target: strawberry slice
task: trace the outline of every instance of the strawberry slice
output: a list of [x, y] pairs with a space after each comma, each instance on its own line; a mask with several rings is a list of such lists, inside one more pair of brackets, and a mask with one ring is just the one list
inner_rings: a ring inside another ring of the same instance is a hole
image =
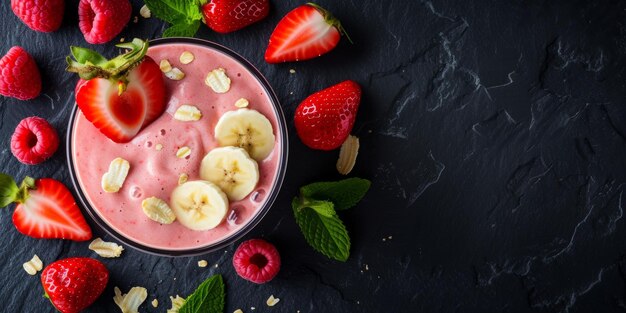
[[162, 115], [166, 108], [166, 93], [165, 84], [163, 80], [163, 75], [157, 63], [152, 58], [145, 56], [141, 64], [133, 70], [129, 72], [128, 77], [129, 83], [127, 91], [132, 92], [136, 92], [138, 96], [143, 98], [146, 104], [146, 115], [142, 127], [144, 128]]
[[292, 61], [298, 61], [310, 59], [320, 56], [330, 51], [336, 47], [340, 39], [341, 35], [347, 35], [340, 22], [331, 13], [317, 5], [312, 3], [308, 3], [297, 8], [288, 13], [278, 24], [271, 35], [268, 47], [265, 54], [265, 60], [269, 63], [276, 63]]
[[0, 206], [4, 207], [14, 202], [18, 204], [13, 214], [13, 222], [18, 231], [23, 234], [35, 238], [55, 238], [82, 241], [89, 240], [92, 236], [91, 230], [81, 213], [71, 193], [61, 182], [50, 178], [34, 179], [26, 176], [19, 188], [13, 179], [7, 175], [0, 172]]
[[109, 61], [95, 51], [84, 48], [71, 47], [75, 61], [68, 57], [68, 71], [78, 73], [81, 78], [78, 83], [75, 90], [76, 102], [84, 115], [103, 134], [115, 142], [122, 143], [132, 140], [140, 130], [146, 127], [163, 113], [166, 107], [165, 96], [165, 86], [160, 69], [154, 60], [145, 55], [148, 46], [146, 42], [136, 39], [131, 43], [117, 45], [132, 50]]
[[108, 80], [100, 78], [97, 78], [82, 82], [76, 92], [76, 102], [84, 115], [89, 121], [107, 137], [116, 142], [128, 142], [137, 134], [143, 125], [146, 115], [146, 104], [137, 92], [126, 91], [122, 95], [118, 95], [118, 87]]

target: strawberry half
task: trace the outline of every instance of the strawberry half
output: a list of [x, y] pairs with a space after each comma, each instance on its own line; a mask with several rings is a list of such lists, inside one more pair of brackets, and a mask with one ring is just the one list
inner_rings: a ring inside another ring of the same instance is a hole
[[118, 44], [118, 47], [130, 49], [130, 51], [113, 59], [108, 60], [93, 50], [71, 46], [72, 55], [75, 60], [67, 58], [68, 66], [67, 71], [78, 73], [81, 78], [77, 84], [75, 91], [76, 102], [84, 115], [103, 134], [115, 142], [124, 143], [129, 141], [136, 136], [139, 131], [151, 123], [163, 113], [166, 107], [165, 95], [165, 86], [159, 66], [150, 57], [145, 56], [148, 46], [147, 42], [135, 38], [131, 43]]
[[335, 85], [315, 93], [306, 98], [296, 109], [294, 120], [297, 133], [303, 143], [312, 149], [325, 150], [332, 150], [340, 147], [349, 135], [354, 124], [361, 97], [361, 88], [356, 82], [348, 80]]
[[95, 259], [82, 257], [76, 257], [59, 260], [47, 266], [43, 271], [41, 277], [41, 282], [46, 295], [58, 311], [62, 313], [77, 313], [89, 306], [100, 296], [106, 287], [109, 279], [109, 272], [103, 263]]
[[10, 176], [0, 173], [0, 206], [5, 207], [14, 202], [17, 203], [13, 216], [13, 222], [18, 231], [23, 234], [35, 238], [50, 238], [67, 239], [77, 241], [91, 240], [92, 232], [81, 213], [71, 193], [61, 182], [50, 178], [34, 179], [26, 176], [19, 188], [15, 182]]
[[276, 63], [292, 61], [298, 61], [310, 59], [320, 56], [330, 51], [336, 47], [340, 39], [341, 35], [347, 35], [340, 22], [331, 13], [317, 5], [312, 3], [308, 3], [297, 8], [288, 13], [278, 24], [271, 35], [265, 55], [265, 60], [269, 63]]
[[269, 0], [212, 0], [201, 7], [205, 23], [213, 30], [219, 33], [227, 33], [235, 31], [257, 22], [265, 18], [269, 12]]

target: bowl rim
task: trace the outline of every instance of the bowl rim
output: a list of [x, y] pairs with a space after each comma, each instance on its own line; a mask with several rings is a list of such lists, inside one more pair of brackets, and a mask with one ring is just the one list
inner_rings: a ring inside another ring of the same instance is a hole
[[156, 38], [149, 41], [150, 46], [170, 44], [194, 44], [212, 48], [236, 60], [256, 78], [262, 86], [270, 100], [277, 119], [277, 124], [280, 129], [281, 152], [277, 174], [265, 201], [254, 217], [238, 230], [216, 242], [212, 244], [196, 248], [177, 250], [160, 249], [140, 244], [116, 231], [104, 221], [90, 204], [78, 181], [76, 170], [73, 165], [72, 144], [73, 126], [79, 111], [79, 107], [75, 104], [70, 115], [66, 140], [66, 152], [70, 178], [79, 202], [98, 227], [102, 229], [108, 234], [124, 244], [142, 252], [159, 256], [178, 257], [188, 257], [206, 254], [222, 249], [243, 237], [258, 225], [268, 212], [278, 196], [285, 177], [288, 161], [288, 137], [286, 120], [279, 99], [264, 75], [250, 62], [234, 51], [220, 44], [204, 39], [183, 37]]

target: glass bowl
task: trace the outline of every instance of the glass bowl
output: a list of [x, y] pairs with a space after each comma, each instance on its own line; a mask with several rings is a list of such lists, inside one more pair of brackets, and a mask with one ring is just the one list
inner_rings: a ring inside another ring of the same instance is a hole
[[205, 40], [194, 38], [163, 38], [150, 41], [150, 47], [174, 44], [182, 44], [197, 45], [201, 47], [211, 49], [237, 62], [255, 78], [262, 87], [270, 102], [276, 118], [277, 129], [274, 130], [280, 150], [278, 154], [278, 163], [275, 177], [269, 190], [265, 190], [266, 196], [254, 214], [237, 229], [223, 238], [208, 244], [186, 249], [171, 249], [154, 247], [140, 243], [136, 240], [118, 231], [101, 216], [98, 208], [94, 208], [83, 188], [82, 184], [78, 178], [73, 156], [73, 145], [74, 127], [80, 110], [75, 105], [70, 116], [66, 145], [67, 159], [71, 180], [75, 190], [79, 204], [83, 207], [94, 222], [102, 229], [125, 245], [147, 253], [164, 256], [194, 256], [222, 249], [242, 237], [255, 227], [268, 212], [278, 195], [285, 175], [288, 157], [288, 138], [285, 118], [276, 95], [266, 79], [251, 63], [235, 52], [221, 45]]

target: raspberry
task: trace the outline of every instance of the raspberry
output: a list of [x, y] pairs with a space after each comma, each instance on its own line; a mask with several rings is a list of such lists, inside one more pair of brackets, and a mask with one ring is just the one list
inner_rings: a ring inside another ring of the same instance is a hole
[[18, 46], [13, 46], [0, 60], [0, 94], [9, 97], [13, 97], [22, 100], [27, 100], [32, 99], [38, 96], [41, 90], [41, 77], [34, 59], [22, 48]]
[[63, 0], [11, 0], [11, 7], [16, 16], [20, 19], [30, 28], [36, 31], [45, 32], [52, 32], [57, 30], [61, 25], [63, 18], [65, 5]]
[[20, 122], [16, 128], [11, 138], [11, 151], [16, 158], [22, 163], [30, 165], [39, 164], [52, 156], [59, 146], [59, 139], [56, 131], [45, 119], [38, 117], [27, 117]]
[[119, 34], [129, 21], [132, 13], [132, 7], [129, 0], [80, 0], [78, 11], [79, 15], [79, 27], [84, 36], [85, 40], [89, 43], [94, 44], [101, 44], [109, 41]]
[[279, 254], [276, 248], [270, 243], [261, 239], [253, 239], [242, 243], [237, 249], [233, 257], [233, 265], [239, 276], [254, 283], [261, 284], [269, 281], [275, 277], [279, 272], [281, 263]]

